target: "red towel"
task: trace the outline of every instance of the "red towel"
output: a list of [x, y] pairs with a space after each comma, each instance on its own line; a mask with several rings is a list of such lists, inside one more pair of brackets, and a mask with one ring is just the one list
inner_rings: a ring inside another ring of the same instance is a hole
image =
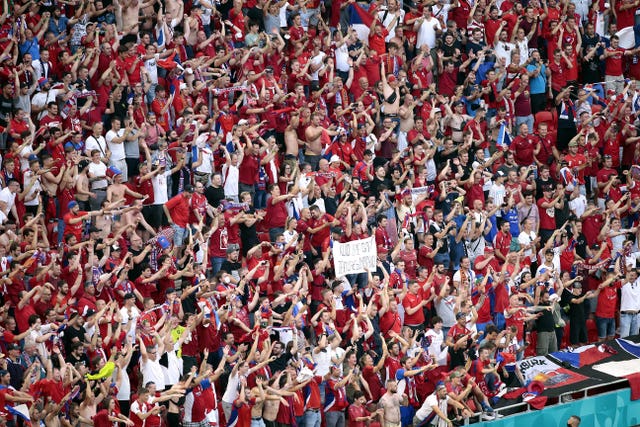
[[631, 400], [636, 400], [640, 399], [640, 373], [636, 373], [626, 376], [629, 382], [631, 390]]
[[529, 405], [535, 409], [536, 409], [540, 410], [544, 408], [546, 404], [548, 398], [545, 396], [538, 396], [528, 401]]
[[522, 396], [523, 393], [527, 391], [526, 388], [522, 387], [517, 389], [516, 389], [507, 393], [503, 395], [503, 398], [509, 400], [513, 399], [517, 399]]

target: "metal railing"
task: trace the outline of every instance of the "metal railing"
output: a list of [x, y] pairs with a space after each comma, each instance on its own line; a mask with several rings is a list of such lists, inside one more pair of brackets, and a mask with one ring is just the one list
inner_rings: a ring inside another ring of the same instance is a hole
[[[557, 399], [557, 402], [545, 406], [545, 408], [560, 405], [567, 403], [566, 397], [570, 396], [572, 400], [576, 399], [575, 395], [580, 394], [583, 395], [576, 398], [580, 399], [605, 393], [612, 390], [608, 390], [613, 386], [618, 386], [629, 383], [627, 379], [618, 379], [618, 380], [582, 388], [551, 397], [553, 400]], [[495, 413], [506, 417], [532, 411], [533, 409], [528, 402], [523, 401], [498, 408], [493, 408]], [[482, 412], [473, 413], [473, 417], [478, 417], [479, 421], [482, 421]], [[464, 425], [470, 425], [470, 417], [464, 419]], [[607, 389], [597, 393], [589, 394], [590, 391], [598, 390], [599, 389]], [[616, 387], [616, 389], [627, 388], [625, 387]]]

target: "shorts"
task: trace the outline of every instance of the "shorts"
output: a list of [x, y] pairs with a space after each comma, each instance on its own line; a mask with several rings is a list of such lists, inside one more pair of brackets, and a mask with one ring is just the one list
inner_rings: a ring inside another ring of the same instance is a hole
[[184, 241], [187, 235], [187, 228], [185, 227], [181, 227], [175, 224], [172, 224], [172, 228], [174, 232], [173, 241], [174, 239], [174, 246], [179, 247], [183, 246]]
[[606, 318], [596, 317], [596, 322], [598, 333], [598, 338], [603, 339], [609, 337], [615, 336], [615, 331], [616, 327], [615, 322], [615, 318]]

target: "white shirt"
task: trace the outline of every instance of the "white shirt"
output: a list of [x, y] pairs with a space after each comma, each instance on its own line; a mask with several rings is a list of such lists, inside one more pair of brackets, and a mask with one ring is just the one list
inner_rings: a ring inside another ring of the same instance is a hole
[[515, 42], [516, 48], [520, 53], [520, 61], [519, 65], [524, 66], [525, 66], [529, 56], [528, 39], [525, 35], [525, 38], [521, 41], [516, 40]]
[[202, 157], [202, 162], [196, 169], [197, 172], [211, 174], [213, 171], [212, 167], [213, 157], [213, 152], [209, 146], [203, 146], [198, 149], [198, 155]]
[[428, 350], [429, 355], [433, 355], [438, 366], [443, 366], [447, 365], [448, 347], [445, 345], [443, 349], [444, 337], [444, 333], [441, 329], [439, 332], [432, 329], [428, 329], [425, 336], [429, 338], [430, 344]]
[[321, 68], [322, 68], [321, 65], [326, 55], [323, 51], [319, 51], [319, 53], [315, 56], [310, 59], [311, 64], [314, 68], [318, 66], [321, 66], [311, 73], [311, 80], [318, 80], [319, 78], [318, 73]]
[[114, 129], [108, 131], [105, 136], [105, 140], [108, 147], [111, 153], [110, 161], [115, 161], [124, 160], [125, 156], [124, 141], [119, 143], [112, 142], [114, 138], [120, 138], [124, 136], [125, 129], [123, 128], [117, 131], [112, 130]]
[[21, 171], [25, 172], [25, 170], [29, 169], [29, 162], [28, 157], [33, 153], [33, 149], [31, 145], [27, 144], [20, 152], [20, 163]]
[[324, 377], [325, 375], [329, 373], [329, 369], [332, 363], [331, 360], [331, 353], [328, 349], [327, 351], [322, 351], [318, 353], [313, 353], [313, 359], [316, 364], [316, 376]]
[[159, 59], [159, 54], [155, 54], [153, 58], [144, 61], [144, 66], [148, 73], [152, 84], [158, 84], [157, 62]]
[[5, 215], [9, 216], [8, 215], [15, 203], [16, 194], [11, 192], [7, 186], [0, 191], [0, 201], [5, 202], [6, 204], [6, 208], [2, 211]]
[[[444, 399], [439, 400], [435, 392], [428, 396], [422, 406], [417, 410], [415, 415], [420, 421], [424, 421], [433, 411], [433, 406], [437, 406], [442, 412], [446, 414], [448, 409], [448, 394]], [[436, 416], [432, 422], [431, 422], [433, 426], [437, 419], [437, 427], [443, 427], [447, 425], [445, 421]]]
[[240, 378], [239, 373], [236, 372], [235, 374], [229, 376], [226, 390], [222, 397], [221, 401], [228, 403], [233, 403], [237, 398], [239, 393], [238, 391], [238, 387], [240, 383]]
[[505, 58], [506, 61], [505, 66], [510, 65], [511, 57], [511, 52], [516, 49], [516, 45], [512, 43], [508, 42], [496, 41], [494, 44], [494, 48], [496, 55], [501, 58]]
[[39, 202], [38, 196], [31, 199], [36, 192], [42, 189], [39, 177], [34, 174], [32, 170], [28, 170], [23, 173], [24, 181], [24, 188], [28, 187], [32, 181], [35, 181], [29, 192], [25, 196], [24, 206], [38, 206]]
[[140, 311], [137, 307], [133, 306], [131, 309], [131, 317], [129, 317], [128, 311], [127, 307], [123, 307], [119, 310], [121, 317], [121, 322], [124, 328], [131, 318], [131, 325], [130, 329], [127, 334], [127, 335], [133, 339], [135, 339], [136, 333], [136, 328], [137, 320], [140, 316]]
[[335, 62], [336, 69], [342, 72], [348, 72], [350, 68], [348, 62], [349, 56], [347, 44], [343, 43], [341, 46], [335, 49], [335, 56], [336, 64]]
[[571, 211], [573, 211], [577, 218], [581, 218], [586, 210], [587, 204], [587, 200], [584, 195], [580, 194], [579, 196], [574, 199], [569, 201], [569, 207]]
[[160, 205], [165, 204], [168, 200], [168, 193], [167, 178], [172, 173], [169, 171], [165, 171], [165, 172], [154, 176], [152, 179], [152, 183], [154, 192], [154, 205]]
[[222, 177], [224, 180], [224, 193], [225, 197], [232, 196], [237, 196], [239, 193], [238, 187], [238, 183], [240, 179], [240, 169], [236, 166], [230, 165], [226, 163], [222, 166]]
[[[518, 239], [518, 241], [521, 246], [525, 246], [531, 244], [536, 237], [536, 232], [532, 231], [528, 234], [524, 231], [523, 231], [519, 234]], [[527, 256], [531, 257], [533, 254], [533, 248], [532, 250], [531, 248], [524, 251], [524, 255]]]
[[163, 371], [163, 367], [159, 364], [159, 359], [161, 355], [158, 352], [156, 355], [156, 360], [147, 359], [146, 364], [140, 358], [140, 368], [142, 373], [143, 379], [143, 384], [147, 384], [149, 382], [153, 382], [156, 386], [158, 390], [164, 390], [165, 386], [165, 379]]
[[431, 49], [435, 48], [436, 42], [436, 29], [441, 29], [439, 20], [433, 17], [428, 20], [424, 20], [420, 26], [418, 30], [416, 48], [419, 49], [424, 45], [428, 45]]
[[[88, 167], [88, 172], [96, 177], [106, 176], [106, 172], [107, 168], [105, 164], [101, 162], [95, 163], [96, 162], [91, 162]], [[90, 183], [92, 189], [104, 189], [108, 186], [108, 182], [106, 178], [105, 179], [101, 179], [94, 181]]]
[[95, 149], [101, 152], [101, 157], [105, 157], [107, 150], [107, 144], [105, 138], [100, 135], [97, 139], [94, 135], [87, 137], [85, 144], [85, 154], [91, 158], [91, 151]]
[[497, 184], [494, 182], [489, 191], [489, 197], [493, 199], [494, 206], [502, 206], [506, 195], [506, 190], [503, 184]]
[[397, 22], [388, 30], [388, 35], [384, 41], [388, 43], [395, 35], [395, 30], [399, 22], [401, 25], [404, 21], [405, 12], [403, 9], [399, 9], [397, 12], [393, 13], [386, 10], [382, 10], [378, 12], [378, 16], [384, 27], [387, 28], [398, 15], [399, 13], [399, 18]]
[[621, 287], [620, 311], [636, 311], [640, 310], [640, 280], [637, 279], [634, 283], [627, 282]]
[[[55, 102], [57, 96], [61, 91], [58, 89], [51, 89], [47, 92], [39, 92], [35, 94], [31, 101], [32, 107], [44, 108], [49, 102]], [[40, 120], [43, 116], [47, 114], [46, 107], [38, 115], [38, 120]]]

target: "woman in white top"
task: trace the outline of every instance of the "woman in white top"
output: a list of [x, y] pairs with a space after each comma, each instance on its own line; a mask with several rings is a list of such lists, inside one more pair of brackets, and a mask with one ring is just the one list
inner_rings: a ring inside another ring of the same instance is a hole
[[235, 144], [237, 150], [230, 154], [225, 147], [222, 148], [225, 154], [226, 162], [222, 168], [222, 174], [224, 186], [224, 193], [226, 198], [232, 200], [237, 203], [239, 195], [239, 170], [238, 165], [242, 162], [244, 155], [243, 147], [239, 144]]
[[143, 378], [143, 385], [153, 381], [158, 390], [165, 390], [165, 377], [163, 369], [159, 362], [160, 357], [165, 351], [165, 347], [162, 341], [158, 342], [157, 346], [153, 347], [146, 347], [142, 339], [139, 339], [141, 357], [140, 362], [140, 367]]

